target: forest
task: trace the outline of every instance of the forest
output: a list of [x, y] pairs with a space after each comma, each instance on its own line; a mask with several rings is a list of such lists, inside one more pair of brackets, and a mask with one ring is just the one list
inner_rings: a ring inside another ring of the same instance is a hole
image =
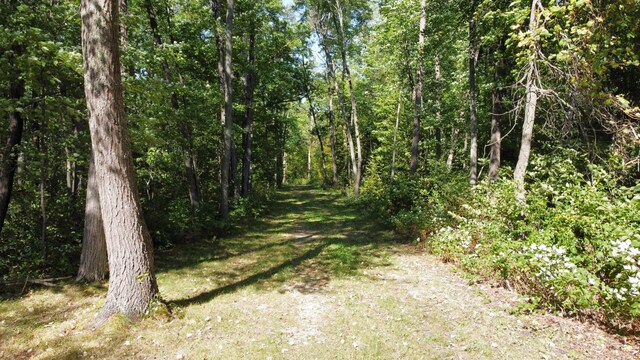
[[[151, 354], [174, 358], [176, 354], [143, 347], [130, 351], [125, 347], [162, 327], [204, 325], [185, 332], [198, 342], [176, 358], [203, 358], [213, 350], [205, 345], [207, 322], [224, 324], [237, 303], [267, 291], [254, 307], [276, 306], [278, 295], [300, 303], [304, 321], [311, 324], [310, 298], [332, 290], [354, 313], [340, 318], [357, 337], [370, 316], [359, 312], [352, 294], [366, 298], [377, 291], [369, 273], [398, 266], [415, 286], [410, 311], [424, 311], [423, 277], [462, 276], [464, 285], [503, 290], [521, 297], [513, 307], [518, 315], [555, 314], [579, 326], [639, 345], [640, 325], [640, 2], [636, 0], [57, 0], [0, 0], [0, 233], [0, 357], [23, 358], [129, 357]], [[394, 328], [384, 328], [413, 345], [405, 353], [380, 340], [321, 339], [322, 326], [296, 331], [288, 340], [268, 338], [269, 346], [221, 344], [214, 357], [237, 358], [239, 347], [258, 357], [327, 358], [327, 351], [349, 345], [344, 358], [437, 358], [454, 356], [449, 348], [425, 353], [424, 340]], [[540, 354], [556, 357], [555, 346], [533, 353], [492, 340], [469, 338], [464, 350], [479, 358]], [[57, 320], [67, 329], [89, 329], [66, 345], [55, 337], [37, 344], [23, 335], [37, 328], [47, 340], [47, 326]], [[590, 353], [565, 338], [566, 345], [589, 358], [639, 356], [637, 350], [612, 344], [605, 353]], [[121, 352], [108, 353], [104, 344], [88, 346], [92, 331], [126, 345]], [[216, 336], [223, 339], [244, 334], [238, 328], [221, 328]], [[435, 295], [457, 290], [440, 278]], [[289, 349], [312, 339], [327, 347]], [[73, 303], [73, 325], [58, 310]], [[416, 265], [415, 253], [439, 261]], [[177, 340], [157, 346], [172, 352]], [[419, 276], [426, 268], [446, 270]], [[223, 306], [226, 315], [210, 315]], [[357, 293], [371, 285], [369, 295]]]

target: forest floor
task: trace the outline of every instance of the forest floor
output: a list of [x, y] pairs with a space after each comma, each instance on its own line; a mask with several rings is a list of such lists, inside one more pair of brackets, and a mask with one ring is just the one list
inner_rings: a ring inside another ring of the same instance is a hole
[[178, 246], [171, 250], [156, 253], [160, 293], [173, 307], [173, 317], [154, 316], [133, 324], [121, 318], [113, 318], [96, 331], [84, 329], [102, 304], [106, 286], [82, 286], [69, 282], [58, 287], [32, 290], [23, 296], [0, 300], [0, 358], [15, 359], [215, 359], [476, 359], [480, 358], [497, 359], [639, 359], [640, 350], [623, 337], [607, 333], [595, 326], [549, 314], [522, 314], [517, 310], [524, 299], [515, 293], [486, 285], [471, 285], [451, 267], [422, 252], [415, 246], [396, 243], [391, 233], [335, 193], [304, 187], [293, 187], [279, 193], [268, 213], [248, 223], [228, 237]]

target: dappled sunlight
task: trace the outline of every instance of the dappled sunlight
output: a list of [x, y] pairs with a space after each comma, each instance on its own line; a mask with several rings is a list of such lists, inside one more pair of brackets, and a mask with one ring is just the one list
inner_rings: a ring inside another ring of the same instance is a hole
[[[230, 236], [207, 244], [188, 244], [172, 250], [172, 257], [181, 260], [164, 263], [160, 255], [158, 261], [159, 266], [158, 277], [160, 289], [167, 300], [178, 306], [182, 306], [210, 300], [219, 295], [250, 286], [265, 290], [274, 288], [287, 289], [298, 289], [304, 292], [320, 291], [332, 278], [357, 274], [357, 269], [381, 262], [385, 257], [385, 247], [367, 245], [389, 243], [392, 238], [389, 232], [365, 219], [358, 219], [357, 210], [347, 205], [336, 194], [326, 191], [293, 188], [279, 194], [268, 215], [257, 220], [248, 229], [240, 229]], [[172, 286], [173, 282], [194, 285], [190, 286]], [[206, 276], [206, 280], [201, 281], [201, 276]]]

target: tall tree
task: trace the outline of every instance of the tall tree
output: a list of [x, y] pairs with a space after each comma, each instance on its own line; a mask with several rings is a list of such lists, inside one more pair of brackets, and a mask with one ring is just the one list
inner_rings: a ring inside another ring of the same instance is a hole
[[[196, 212], [201, 202], [201, 195], [197, 176], [196, 161], [192, 151], [193, 135], [193, 131], [185, 119], [180, 119], [180, 101], [176, 91], [172, 91], [170, 97], [170, 101], [179, 131], [181, 136], [183, 161], [187, 183], [187, 187], [190, 201], [192, 223], [194, 223]], [[164, 41], [159, 29], [157, 17], [155, 9], [151, 0], [145, 0], [145, 5], [149, 22], [150, 29], [156, 45], [160, 50], [163, 47]], [[174, 81], [175, 63], [173, 67], [166, 58], [162, 59], [163, 78], [166, 83], [171, 86]], [[170, 15], [167, 13], [167, 23], [171, 24]], [[179, 71], [177, 76], [181, 78]]]
[[354, 196], [359, 196], [360, 191], [360, 187], [362, 167], [362, 155], [361, 138], [359, 128], [356, 95], [347, 58], [347, 45], [344, 28], [344, 17], [342, 5], [341, 5], [339, 0], [335, 0], [335, 16], [333, 16], [334, 24], [338, 32], [339, 46], [342, 63], [343, 74], [349, 86], [351, 105], [351, 123], [353, 126], [354, 134], [356, 145], [356, 163], [353, 167], [354, 173]]
[[221, 80], [221, 85], [224, 96], [224, 106], [221, 115], [221, 121], [223, 121], [223, 146], [221, 160], [221, 166], [219, 208], [219, 214], [222, 219], [228, 218], [229, 212], [229, 193], [230, 175], [233, 145], [233, 100], [232, 93], [233, 89], [232, 82], [232, 31], [234, 11], [234, 0], [227, 0], [226, 18], [225, 23], [224, 42], [217, 29], [217, 22], [221, 21], [220, 5], [218, 0], [213, 0], [212, 5], [216, 25], [214, 26], [216, 34], [216, 42], [218, 49], [218, 69]]
[[421, 119], [423, 110], [423, 67], [422, 62], [424, 58], [425, 33], [426, 25], [426, 0], [421, 0], [421, 14], [419, 24], [418, 57], [418, 60], [415, 83], [410, 77], [410, 80], [413, 89], [414, 115], [411, 152], [410, 169], [410, 174], [416, 174], [418, 167], [419, 148]]
[[539, 89], [537, 85], [538, 75], [537, 62], [540, 50], [537, 42], [540, 17], [544, 9], [540, 0], [532, 0], [529, 23], [528, 40], [529, 60], [527, 66], [527, 71], [525, 87], [525, 104], [524, 117], [520, 148], [518, 159], [514, 172], [514, 179], [516, 187], [516, 195], [519, 200], [523, 201], [525, 196], [524, 183], [524, 179], [530, 156]]
[[251, 170], [253, 138], [254, 97], [255, 85], [255, 27], [252, 25], [248, 35], [247, 68], [243, 77], [244, 93], [244, 101], [245, 109], [243, 121], [243, 146], [242, 177], [241, 196], [246, 198], [249, 194], [251, 183]]
[[118, 312], [132, 319], [138, 319], [145, 313], [158, 293], [157, 283], [154, 272], [153, 251], [150, 235], [143, 217], [135, 181], [131, 148], [124, 111], [124, 105], [121, 81], [118, 37], [119, 27], [119, 0], [82, 0], [80, 10], [82, 25], [82, 44], [84, 64], [84, 83], [90, 129], [102, 218], [105, 224], [105, 234], [109, 263], [110, 282], [105, 303], [95, 320], [96, 326]]
[[479, 52], [479, 48], [477, 44], [476, 23], [475, 14], [477, 5], [476, 0], [472, 0], [469, 21], [469, 73], [468, 78], [469, 86], [470, 134], [471, 132], [470, 151], [470, 179], [469, 181], [471, 185], [476, 185], [477, 181], [478, 142], [477, 137], [477, 102], [476, 98], [477, 94], [476, 83], [476, 68]]
[[[18, 153], [17, 149], [21, 142], [24, 128], [24, 121], [19, 110], [15, 109], [9, 112], [9, 130], [7, 139], [0, 158], [0, 232], [2, 231], [9, 207], [12, 194], [15, 173], [18, 166]], [[25, 87], [24, 80], [20, 78], [16, 65], [16, 60], [23, 54], [24, 50], [21, 45], [14, 45], [9, 52], [9, 63], [14, 71], [9, 81], [8, 97], [11, 101], [16, 102], [20, 100], [24, 95]]]

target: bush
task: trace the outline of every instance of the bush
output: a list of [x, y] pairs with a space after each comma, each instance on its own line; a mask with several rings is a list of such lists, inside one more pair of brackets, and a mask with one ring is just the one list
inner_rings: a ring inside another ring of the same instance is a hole
[[[511, 181], [502, 181], [492, 185], [482, 184], [476, 188], [469, 202], [460, 205], [452, 215], [448, 224], [431, 232], [427, 245], [430, 250], [444, 259], [457, 262], [466, 269], [477, 275], [513, 285], [534, 298], [534, 302], [568, 313], [595, 316], [619, 328], [637, 328], [640, 311], [640, 185], [633, 188], [618, 188], [614, 179], [600, 167], [562, 158], [547, 156], [534, 159], [530, 173], [526, 207], [516, 202]], [[433, 224], [425, 224], [423, 228], [431, 228]], [[582, 175], [585, 169], [590, 176]]]

